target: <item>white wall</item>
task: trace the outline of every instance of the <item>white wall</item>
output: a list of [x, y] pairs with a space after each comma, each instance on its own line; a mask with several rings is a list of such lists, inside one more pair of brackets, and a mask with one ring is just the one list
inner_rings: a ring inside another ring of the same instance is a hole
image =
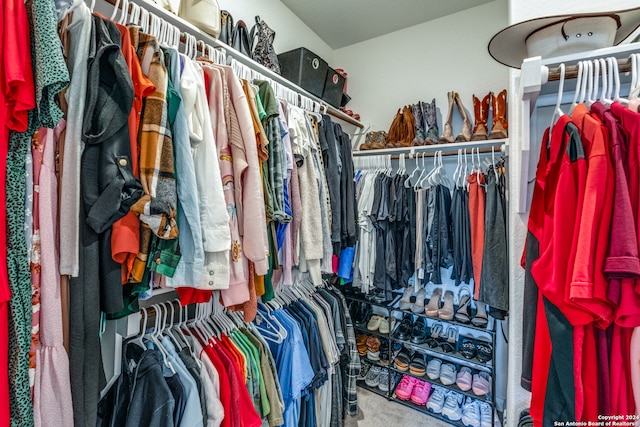
[[510, 15], [509, 20], [511, 24], [538, 17], [565, 14], [591, 12], [598, 12], [629, 9], [638, 7], [638, 0], [594, 0], [590, 1], [578, 0], [567, 0], [560, 2], [556, 0], [538, 0], [533, 2], [526, 0], [509, 0]]
[[[508, 69], [493, 60], [487, 53], [487, 46], [492, 35], [507, 25], [507, 0], [497, 0], [477, 7], [343, 48], [335, 51], [334, 55], [336, 67], [345, 69], [349, 74], [348, 92], [352, 99], [348, 108], [360, 114], [363, 122], [371, 124], [372, 129], [387, 130], [398, 108], [421, 100], [430, 102], [433, 97], [445, 120], [448, 106], [447, 92], [453, 90], [459, 92], [463, 103], [468, 111], [473, 111], [472, 95], [483, 96], [490, 91], [498, 92], [508, 86]], [[460, 132], [459, 120], [454, 122], [454, 132]], [[442, 134], [442, 117], [438, 122]]]
[[276, 33], [274, 47], [277, 53], [281, 53], [304, 46], [321, 57], [331, 65], [333, 65], [334, 55], [333, 49], [318, 36], [279, 0], [245, 0], [241, 1], [227, 0], [218, 0], [221, 9], [229, 11], [236, 22], [241, 19], [246, 23], [249, 31], [255, 22], [255, 16], [259, 15]]

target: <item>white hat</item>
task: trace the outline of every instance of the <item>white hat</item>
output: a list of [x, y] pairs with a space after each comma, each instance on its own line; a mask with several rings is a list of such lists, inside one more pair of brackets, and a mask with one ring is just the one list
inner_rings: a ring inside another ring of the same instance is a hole
[[640, 24], [640, 7], [621, 11], [551, 16], [532, 19], [512, 25], [502, 30], [492, 37], [488, 47], [490, 55], [497, 61], [505, 65], [515, 68], [519, 68], [526, 57], [540, 56], [544, 58], [564, 55], [607, 47], [619, 44], [633, 33]]

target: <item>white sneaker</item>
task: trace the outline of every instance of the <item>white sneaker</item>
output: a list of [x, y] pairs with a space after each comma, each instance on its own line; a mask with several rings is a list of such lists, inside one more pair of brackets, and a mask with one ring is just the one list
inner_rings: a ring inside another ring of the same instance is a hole
[[363, 359], [361, 359], [361, 367], [360, 372], [357, 378], [358, 381], [366, 380], [365, 379], [369, 371], [372, 366], [373, 365]]
[[465, 402], [462, 408], [462, 421], [465, 426], [472, 427], [481, 427], [481, 422], [480, 409], [479, 402], [471, 397], [467, 397]]
[[439, 386], [433, 385], [432, 387], [433, 391], [426, 405], [427, 409], [434, 413], [441, 414], [443, 409], [447, 392], [445, 388]]
[[462, 394], [454, 391], [449, 391], [449, 392], [446, 398], [444, 406], [442, 410], [442, 414], [452, 421], [459, 421], [462, 417], [462, 405], [464, 398]]
[[387, 369], [382, 369], [381, 367], [379, 378], [379, 382], [378, 386], [379, 390], [383, 391], [384, 392], [388, 392], [389, 388], [389, 370]]
[[379, 380], [381, 369], [381, 368], [377, 366], [372, 366], [369, 371], [367, 375], [366, 374], [365, 383], [370, 387], [378, 387], [380, 379]]
[[492, 427], [492, 413], [493, 411], [491, 405], [485, 402], [478, 402], [479, 406], [480, 414], [480, 427]]

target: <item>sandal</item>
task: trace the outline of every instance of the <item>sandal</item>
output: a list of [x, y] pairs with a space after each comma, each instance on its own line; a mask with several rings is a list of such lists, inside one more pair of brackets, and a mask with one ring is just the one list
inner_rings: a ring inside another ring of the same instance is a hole
[[480, 301], [475, 304], [477, 309], [475, 317], [471, 321], [472, 324], [477, 327], [487, 327], [488, 319], [486, 309], [486, 305]]
[[442, 338], [446, 337], [446, 340], [442, 341], [440, 346], [445, 353], [450, 353], [455, 352], [456, 343], [458, 336], [458, 329], [452, 326], [448, 327], [446, 334], [441, 335]]
[[492, 352], [492, 346], [488, 343], [479, 343], [477, 344], [476, 345], [476, 356], [479, 361], [483, 363], [485, 363], [491, 360], [493, 355]]
[[453, 292], [447, 290], [444, 295], [444, 303], [442, 308], [438, 310], [438, 318], [445, 320], [453, 320], [454, 315], [453, 300], [454, 300], [453, 296]]
[[409, 368], [409, 372], [414, 375], [419, 376], [424, 376], [426, 371], [427, 362], [426, 359], [426, 355], [416, 352], [413, 357], [410, 363]]
[[488, 373], [484, 372], [480, 372], [477, 374], [473, 375], [473, 381], [472, 390], [474, 394], [479, 396], [486, 395], [490, 390], [490, 377]]
[[427, 338], [426, 342], [429, 346], [430, 348], [434, 348], [439, 346], [439, 341], [441, 337], [441, 335], [443, 331], [443, 327], [442, 323], [438, 322], [435, 322], [431, 328], [431, 333], [429, 338]]
[[474, 342], [470, 340], [466, 339], [464, 339], [461, 344], [460, 347], [459, 353], [464, 357], [468, 359], [472, 359], [476, 354], [476, 346]]
[[465, 287], [460, 289], [458, 296], [459, 302], [459, 306], [455, 314], [455, 320], [461, 323], [466, 324], [470, 322], [469, 310], [471, 299], [471, 295], [469, 289]]
[[438, 317], [439, 305], [440, 299], [442, 295], [442, 288], [437, 288], [433, 291], [428, 303], [425, 307], [425, 314], [430, 317]]
[[395, 358], [394, 362], [396, 367], [399, 371], [406, 372], [409, 368], [409, 364], [411, 363], [412, 355], [411, 351], [405, 348], [402, 348]]

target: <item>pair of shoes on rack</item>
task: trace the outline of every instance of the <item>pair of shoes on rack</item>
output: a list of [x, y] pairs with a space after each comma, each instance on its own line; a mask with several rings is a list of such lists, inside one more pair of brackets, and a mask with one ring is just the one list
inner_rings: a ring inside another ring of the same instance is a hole
[[438, 317], [444, 320], [454, 320], [454, 296], [452, 291], [446, 291], [444, 294], [444, 301], [442, 306], [440, 306], [440, 300], [442, 296], [442, 288], [435, 288], [424, 310], [426, 315], [430, 317]]
[[438, 414], [441, 414], [452, 421], [457, 421], [461, 420], [463, 413], [462, 408], [464, 401], [464, 395], [458, 392], [452, 390], [448, 390], [444, 387], [433, 385], [433, 392], [426, 405], [427, 409], [431, 412]]
[[393, 120], [389, 129], [385, 148], [390, 148], [409, 147], [414, 139], [416, 134], [415, 119], [411, 106], [405, 106], [401, 109], [399, 109]]
[[457, 371], [456, 366], [450, 363], [443, 363], [442, 359], [432, 358], [427, 365], [426, 372], [427, 376], [432, 380], [440, 380], [441, 383], [448, 386], [454, 384], [456, 380]]
[[[473, 134], [471, 140], [476, 141], [491, 139], [503, 139], [508, 137], [508, 123], [506, 117], [507, 104], [506, 103], [507, 91], [503, 90], [498, 95], [494, 95], [492, 91], [481, 100], [473, 94], [474, 115], [475, 121]], [[488, 128], [489, 108], [491, 107], [493, 111], [493, 122], [490, 134]]]
[[440, 347], [445, 353], [452, 353], [457, 350], [458, 332], [457, 327], [450, 325], [445, 331], [444, 326], [441, 322], [435, 322], [430, 329], [430, 334], [426, 341], [430, 348]]
[[390, 384], [389, 383], [391, 380], [391, 387], [395, 386], [395, 377], [390, 375], [389, 368], [384, 368], [377, 366], [371, 366], [364, 380], [368, 387], [377, 388], [384, 392], [388, 392]]
[[482, 363], [485, 363], [489, 361], [493, 358], [493, 350], [491, 344], [488, 342], [480, 340], [476, 340], [468, 338], [466, 338], [461, 341], [458, 352], [464, 357], [468, 359], [471, 359], [475, 357]]
[[360, 145], [359, 150], [384, 149], [386, 144], [387, 136], [387, 131], [371, 131], [366, 134], [364, 143]]
[[491, 389], [491, 378], [489, 374], [483, 371], [473, 374], [471, 369], [468, 367], [462, 367], [456, 377], [456, 385], [463, 391], [471, 391], [478, 396], [483, 396], [489, 393]]
[[492, 409], [490, 403], [479, 401], [468, 396], [462, 407], [462, 413], [461, 420], [464, 425], [468, 427], [492, 427]]
[[372, 315], [367, 324], [367, 329], [372, 332], [377, 331], [382, 334], [388, 334], [392, 328], [395, 323], [395, 319], [393, 317], [389, 318], [379, 315]]
[[412, 105], [411, 109], [414, 116], [415, 127], [416, 127], [415, 137], [411, 143], [412, 146], [432, 145], [438, 143], [439, 135], [437, 120], [437, 113], [435, 97], [431, 103], [420, 101], [416, 104]]
[[[454, 142], [453, 132], [451, 124], [454, 104], [456, 106], [463, 120], [462, 131], [455, 137], [455, 142], [476, 141], [490, 139], [500, 139], [507, 138], [508, 123], [506, 117], [506, 105], [507, 93], [505, 89], [496, 96], [491, 92], [481, 100], [473, 96], [474, 111], [475, 119], [473, 135], [471, 131], [471, 124], [469, 118], [458, 93], [454, 92], [448, 92], [448, 97], [449, 105], [447, 119], [444, 125], [444, 131], [443, 135], [440, 139], [440, 143], [450, 143]], [[487, 126], [490, 104], [493, 110], [493, 123], [490, 135]]]
[[397, 399], [406, 401], [411, 400], [414, 404], [422, 406], [426, 405], [430, 394], [432, 385], [428, 382], [417, 379], [408, 375], [404, 375], [400, 381], [395, 391]]

